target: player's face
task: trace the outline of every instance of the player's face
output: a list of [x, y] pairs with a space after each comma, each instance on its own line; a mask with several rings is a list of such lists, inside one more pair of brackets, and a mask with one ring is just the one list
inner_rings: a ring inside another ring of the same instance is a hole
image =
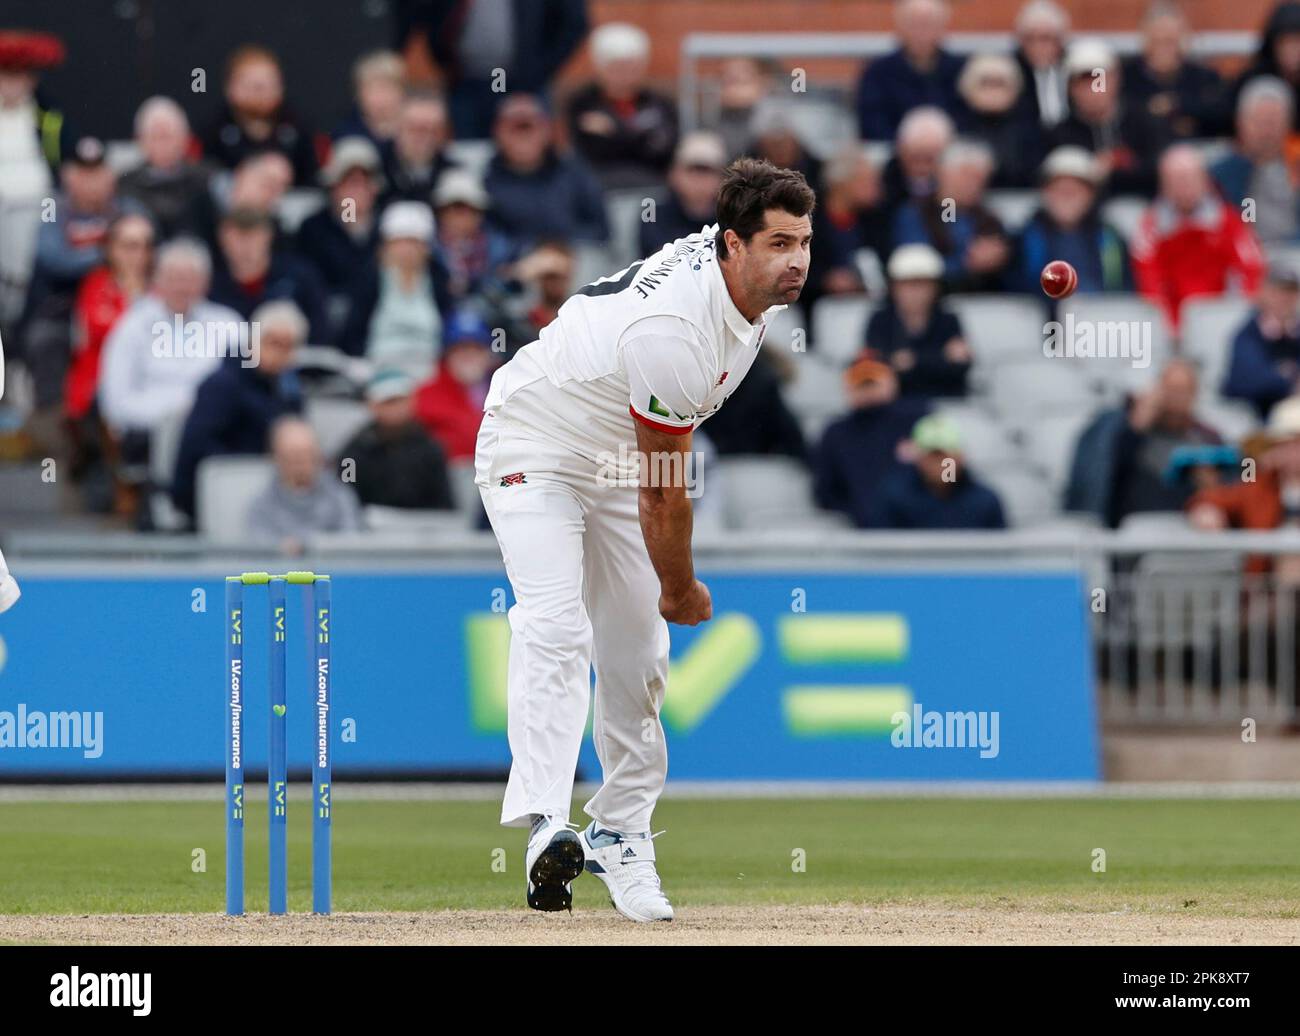
[[755, 295], [769, 299], [769, 305], [790, 304], [797, 300], [807, 278], [812, 230], [809, 216], [796, 216], [782, 210], [772, 209], [765, 213], [764, 227], [754, 233], [748, 243], [741, 242], [739, 256], [743, 280]]

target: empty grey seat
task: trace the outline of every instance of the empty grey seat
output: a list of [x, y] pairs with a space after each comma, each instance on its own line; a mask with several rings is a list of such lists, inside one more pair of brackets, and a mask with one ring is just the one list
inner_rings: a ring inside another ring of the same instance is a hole
[[463, 515], [457, 511], [398, 508], [376, 505], [368, 505], [363, 508], [363, 520], [367, 529], [382, 532], [419, 532], [435, 535], [443, 533], [460, 533], [464, 531], [465, 524]]
[[814, 308], [814, 321], [816, 332], [815, 350], [818, 355], [841, 366], [845, 365], [860, 353], [865, 344], [865, 332], [874, 304], [864, 295], [826, 296], [817, 301]]
[[[1085, 322], [1089, 323], [1097, 356], [1077, 358], [1077, 362], [1086, 369], [1086, 378], [1095, 385], [1119, 391], [1141, 391], [1153, 384], [1161, 368], [1173, 356], [1173, 345], [1163, 313], [1158, 307], [1138, 295], [1123, 293], [1100, 293], [1074, 296], [1062, 302], [1058, 316], [1064, 325], [1063, 334], [1068, 334], [1067, 315], [1073, 315], [1076, 334]], [[1145, 360], [1139, 361], [1136, 355], [1139, 349], [1144, 350]]]
[[1023, 362], [1041, 357], [1046, 309], [1043, 303], [1036, 299], [1019, 295], [958, 295], [951, 296], [945, 301], [961, 322], [964, 336], [971, 348], [976, 366], [987, 366], [1010, 362]]
[[1031, 415], [1050, 414], [1054, 415], [1089, 413], [1096, 405], [1098, 395], [1076, 367], [1066, 361], [1040, 359], [1036, 362], [1003, 364], [994, 371], [987, 383], [988, 398], [994, 411], [1009, 420], [1019, 420]]
[[[776, 350], [787, 356], [793, 355], [797, 358], [809, 352], [807, 324], [802, 307], [796, 303], [769, 316], [763, 342], [763, 348]], [[795, 345], [800, 346], [796, 352]]]
[[311, 397], [306, 402], [304, 416], [315, 432], [319, 441], [323, 456], [332, 462], [351, 439], [370, 419], [370, 412], [365, 403], [356, 400], [327, 397]]
[[1101, 214], [1103, 221], [1114, 227], [1126, 241], [1131, 241], [1136, 231], [1142, 215], [1151, 202], [1141, 196], [1121, 195], [1110, 199], [1102, 205]]
[[733, 528], [771, 528], [799, 524], [817, 513], [811, 497], [811, 476], [804, 464], [787, 457], [727, 457], [715, 461], [724, 493], [723, 515], [727, 526]]
[[663, 199], [659, 193], [642, 190], [620, 190], [608, 192], [605, 197], [607, 219], [610, 230], [610, 259], [615, 266], [623, 267], [643, 257], [640, 251], [639, 234], [644, 204], [647, 198], [652, 198], [661, 205]]
[[840, 413], [845, 410], [847, 406], [843, 384], [843, 370], [826, 362], [819, 354], [807, 353], [793, 356], [795, 375], [793, 382], [783, 388], [783, 396], [793, 412], [800, 418], [811, 416], [823, 417]]
[[1197, 417], [1217, 430], [1227, 443], [1238, 443], [1261, 427], [1261, 422], [1253, 406], [1242, 401], [1217, 398], [1205, 398], [1197, 407]]
[[1233, 339], [1249, 318], [1253, 306], [1250, 300], [1236, 295], [1222, 298], [1195, 298], [1184, 302], [1181, 312], [1182, 353], [1195, 362], [1200, 372], [1202, 391], [1219, 393], [1230, 361]]
[[254, 499], [270, 485], [275, 470], [270, 458], [259, 456], [215, 456], [204, 459], [198, 466], [196, 478], [196, 523], [198, 532], [219, 545], [246, 544], [248, 540], [248, 513]]
[[1065, 487], [1080, 434], [1095, 415], [1095, 410], [1084, 410], [1072, 414], [1040, 416], [1022, 430], [1021, 440], [1026, 455], [1047, 480], [1054, 492], [1059, 494]]
[[986, 203], [1008, 231], [1014, 232], [1022, 228], [1041, 203], [1037, 191], [1020, 189], [998, 189], [988, 191], [985, 197]]
[[1038, 524], [1059, 512], [1059, 503], [1052, 491], [1041, 476], [1030, 470], [1022, 463], [976, 471], [972, 466], [977, 477], [998, 495], [1009, 527], [1021, 527]]
[[998, 467], [1014, 462], [1020, 452], [1007, 427], [994, 415], [972, 404], [940, 402], [932, 411], [951, 420], [960, 431], [963, 454], [973, 468]]

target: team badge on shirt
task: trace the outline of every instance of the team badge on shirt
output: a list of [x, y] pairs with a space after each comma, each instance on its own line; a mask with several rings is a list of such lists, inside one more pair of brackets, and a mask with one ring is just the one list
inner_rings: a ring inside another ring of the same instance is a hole
[[651, 394], [648, 408], [650, 412], [663, 417], [674, 417], [679, 420], [683, 421], [693, 419], [687, 415], [682, 415], [670, 410], [655, 396]]
[[525, 472], [519, 472], [510, 474], [503, 476], [500, 481], [500, 486], [504, 487], [522, 484], [526, 484]]

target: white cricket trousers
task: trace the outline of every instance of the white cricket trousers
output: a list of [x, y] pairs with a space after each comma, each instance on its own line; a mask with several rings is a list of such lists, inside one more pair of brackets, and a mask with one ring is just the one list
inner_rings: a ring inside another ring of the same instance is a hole
[[483, 417], [476, 448], [476, 480], [517, 601], [509, 611], [511, 639], [508, 663], [508, 737], [513, 759], [500, 819], [504, 826], [527, 826], [533, 813], [569, 817], [576, 766], [591, 699], [591, 669], [595, 671], [593, 737], [604, 780], [584, 809], [599, 824], [619, 832], [646, 832], [667, 776], [667, 749], [659, 715], [666, 691], [670, 640], [667, 625], [658, 611], [660, 588], [641, 533], [636, 486], [598, 486], [595, 468], [567, 450], [539, 440], [498, 412]]

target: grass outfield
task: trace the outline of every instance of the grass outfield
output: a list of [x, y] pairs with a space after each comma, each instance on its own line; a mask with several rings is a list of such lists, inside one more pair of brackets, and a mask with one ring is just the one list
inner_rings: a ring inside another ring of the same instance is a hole
[[[1058, 911], [1181, 913], [1218, 917], [1300, 917], [1300, 805], [1287, 800], [981, 799], [667, 799], [659, 806], [655, 826], [668, 832], [656, 843], [664, 885], [677, 907], [782, 904], [916, 904]], [[219, 801], [0, 802], [0, 914], [214, 913], [224, 906], [224, 834]], [[522, 831], [499, 828], [495, 801], [354, 801], [338, 796], [335, 812], [335, 911], [522, 910]], [[290, 807], [290, 909], [310, 909], [309, 818], [300, 792]], [[248, 811], [247, 908], [266, 909], [265, 803], [252, 800]], [[603, 907], [607, 901], [600, 883], [586, 876], [575, 884], [575, 907]], [[194, 873], [191, 863], [195, 849], [206, 850], [206, 873]], [[1106, 850], [1106, 873], [1093, 873], [1092, 853]], [[805, 851], [806, 871], [795, 871], [796, 849]]]

